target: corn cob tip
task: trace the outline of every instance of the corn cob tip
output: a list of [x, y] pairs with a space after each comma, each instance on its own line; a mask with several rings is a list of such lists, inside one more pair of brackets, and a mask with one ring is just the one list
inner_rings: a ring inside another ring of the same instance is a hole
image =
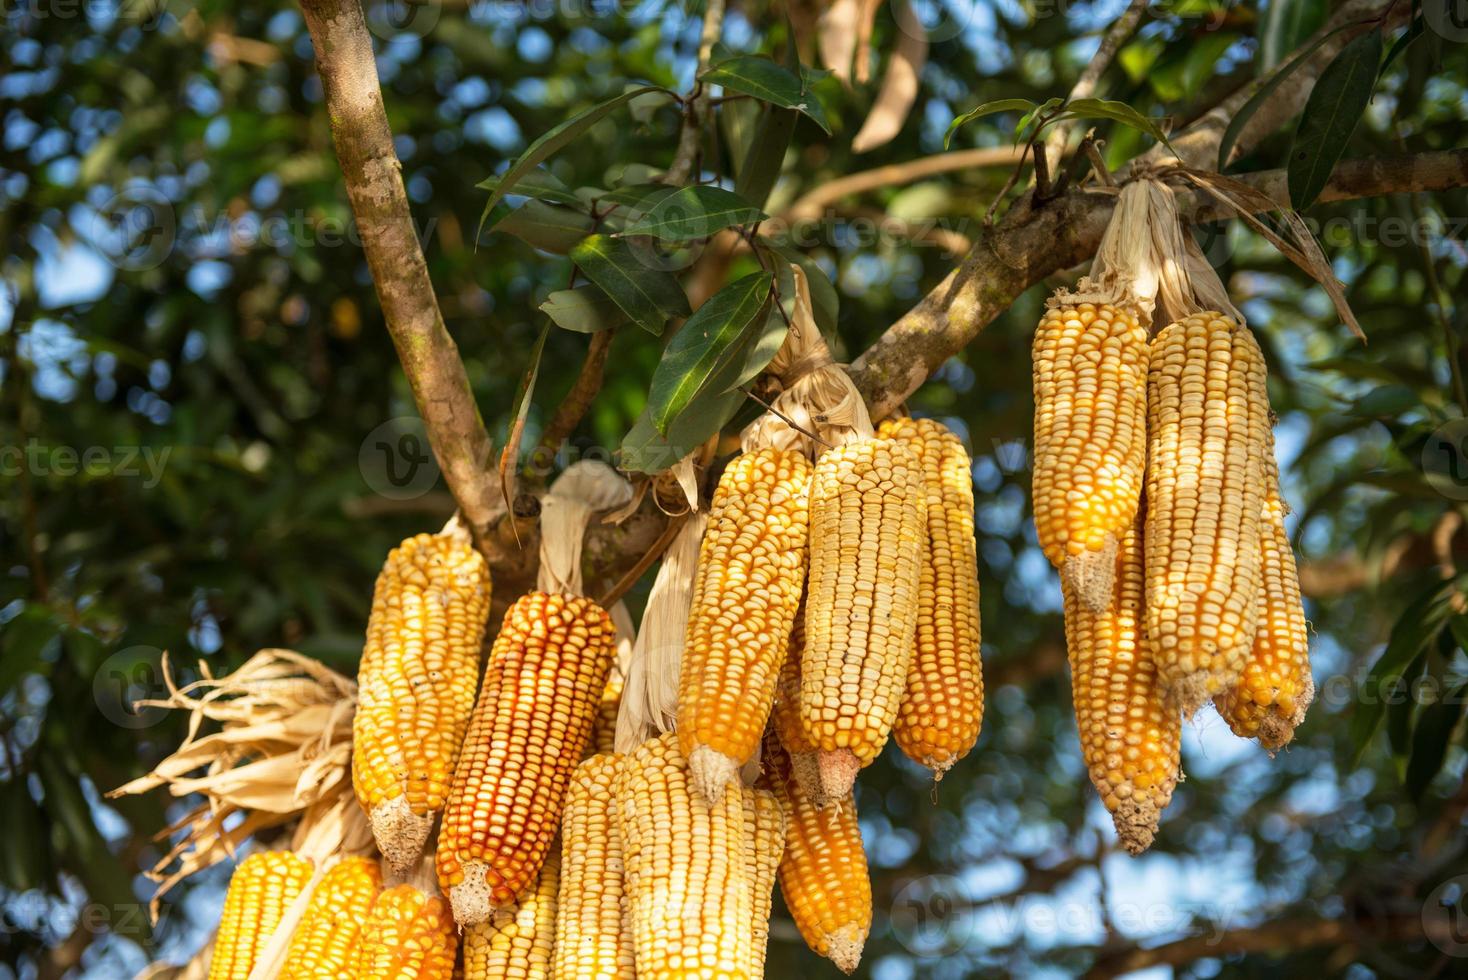
[[828, 937], [828, 958], [847, 975], [852, 974], [860, 962], [866, 937], [865, 930], [853, 925], [844, 925]]
[[1101, 550], [1087, 550], [1066, 557], [1062, 570], [1062, 574], [1071, 588], [1091, 612], [1103, 612], [1108, 608], [1114, 590], [1118, 540], [1114, 534], [1106, 533]]
[[793, 777], [801, 790], [817, 809], [823, 808], [830, 800], [823, 789], [818, 752], [789, 752], [787, 746], [787, 753], [790, 759]]
[[844, 798], [851, 791], [861, 767], [860, 761], [851, 750], [842, 748], [832, 751], [821, 751], [818, 755], [819, 780], [823, 796], [829, 800], [838, 800]]
[[735, 760], [705, 745], [698, 745], [687, 758], [690, 775], [696, 790], [703, 801], [712, 806], [720, 801], [729, 782], [734, 778], [739, 766]]
[[420, 860], [434, 824], [434, 814], [415, 814], [406, 795], [400, 795], [376, 805], [368, 814], [374, 838], [391, 870], [399, 877], [407, 877], [414, 869]]
[[1122, 801], [1112, 813], [1114, 827], [1119, 840], [1130, 855], [1137, 856], [1147, 850], [1153, 842], [1160, 821], [1161, 811], [1153, 799], [1139, 796]]
[[489, 919], [496, 906], [504, 904], [495, 901], [492, 888], [486, 876], [487, 867], [484, 863], [470, 860], [462, 865], [462, 880], [449, 888], [448, 893], [455, 922], [460, 926], [482, 923]]
[[1308, 706], [1312, 703], [1315, 691], [1313, 680], [1307, 676], [1304, 680], [1304, 688], [1294, 701], [1293, 710], [1286, 715], [1279, 705], [1271, 706], [1261, 721], [1256, 736], [1261, 746], [1269, 750], [1271, 756], [1290, 742], [1297, 727], [1303, 723]]
[[1206, 669], [1186, 674], [1170, 683], [1167, 688], [1166, 701], [1170, 707], [1181, 712], [1185, 719], [1191, 720], [1198, 709], [1209, 701], [1217, 692], [1211, 689], [1213, 682], [1213, 675]]

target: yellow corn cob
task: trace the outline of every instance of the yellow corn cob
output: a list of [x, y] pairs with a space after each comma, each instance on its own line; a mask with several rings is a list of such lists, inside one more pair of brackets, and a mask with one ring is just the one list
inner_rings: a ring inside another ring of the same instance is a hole
[[926, 500], [920, 461], [901, 443], [871, 438], [827, 450], [817, 462], [811, 486], [810, 572], [806, 608], [806, 643], [801, 666], [801, 712], [809, 739], [820, 751], [821, 778], [827, 796], [838, 799], [848, 793], [859, 769], [876, 759], [892, 730], [905, 689], [915, 644], [920, 571], [926, 539]]
[[978, 738], [983, 712], [983, 684], [980, 651], [979, 590], [971, 461], [960, 440], [941, 423], [928, 419], [890, 419], [882, 423], [878, 435], [905, 443], [922, 461], [927, 504], [927, 557], [920, 569], [916, 650], [909, 672], [906, 691], [892, 736], [908, 758], [933, 770], [936, 780], [971, 750]]
[[594, 755], [613, 752], [617, 716], [620, 708], [622, 692], [625, 685], [625, 678], [614, 663], [599, 701], [591, 738], [584, 753], [584, 757], [588, 758]]
[[439, 880], [461, 925], [487, 920], [492, 906], [509, 906], [534, 881], [559, 825], [565, 789], [586, 745], [614, 657], [615, 632], [607, 613], [590, 598], [531, 592], [510, 607], [496, 639], [445, 810], [436, 853]]
[[1252, 647], [1258, 619], [1262, 556], [1260, 540], [1269, 410], [1263, 356], [1249, 329], [1220, 314], [1208, 311], [1166, 326], [1153, 341], [1148, 382], [1149, 440], [1145, 550], [1147, 629], [1167, 696], [1189, 716], [1205, 701], [1236, 684]]
[[353, 731], [353, 779], [358, 799], [369, 816], [378, 846], [394, 871], [404, 875], [416, 864], [447, 793], [474, 700], [490, 598], [490, 573], [484, 558], [464, 540], [452, 534], [421, 534], [408, 539], [391, 552], [377, 580], [358, 680], [358, 700]]
[[775, 687], [803, 587], [807, 554], [809, 461], [798, 451], [767, 448], [744, 453], [730, 461], [713, 496], [707, 529], [701, 547], [680, 674], [676, 728], [696, 786], [705, 799], [715, 802], [737, 769], [755, 755], [774, 699]]
[[573, 775], [567, 793], [562, 822], [562, 869], [555, 937], [555, 976], [560, 980], [610, 980], [634, 976], [632, 932], [624, 917], [623, 853], [617, 820], [615, 786], [622, 757], [614, 754], [597, 754], [580, 763]]
[[1310, 669], [1307, 631], [1295, 560], [1284, 522], [1286, 507], [1281, 495], [1271, 431], [1266, 454], [1265, 498], [1261, 536], [1262, 576], [1260, 617], [1253, 647], [1241, 677], [1233, 689], [1214, 699], [1220, 714], [1239, 737], [1256, 737], [1265, 748], [1278, 749], [1289, 742], [1313, 699], [1314, 687]]
[[310, 861], [288, 851], [264, 851], [252, 854], [238, 865], [231, 877], [210, 964], [209, 980], [245, 980], [279, 924], [286, 909], [297, 897], [313, 876], [313, 870]]
[[430, 896], [410, 884], [401, 884], [380, 892], [362, 929], [354, 973], [348, 974], [355, 980], [449, 980], [455, 968], [456, 940], [453, 921], [447, 904], [441, 896]]
[[820, 784], [819, 753], [815, 745], [807, 737], [800, 711], [800, 667], [804, 644], [804, 608], [798, 612], [792, 632], [789, 647], [778, 681], [776, 698], [771, 715], [771, 726], [791, 760], [791, 766], [795, 776], [808, 796], [819, 805], [824, 805], [825, 796]]
[[782, 806], [777, 796], [768, 789], [746, 790], [743, 794], [746, 838], [750, 861], [747, 878], [752, 892], [753, 930], [750, 952], [749, 977], [763, 978], [774, 889], [778, 869], [785, 847], [786, 822]]
[[1143, 598], [1144, 580], [1141, 530], [1135, 525], [1121, 540], [1116, 561], [1114, 594], [1107, 611], [1092, 612], [1068, 583], [1063, 583], [1067, 645], [1072, 676], [1073, 701], [1084, 760], [1103, 803], [1112, 814], [1118, 837], [1130, 853], [1137, 854], [1151, 845], [1162, 810], [1167, 806], [1180, 775], [1179, 758], [1181, 723], [1179, 712], [1165, 703], [1152, 650], [1145, 635]]
[[793, 777], [788, 756], [774, 739], [767, 739], [763, 781], [774, 791], [786, 814], [786, 846], [777, 872], [782, 893], [796, 925], [808, 946], [849, 974], [858, 966], [872, 920], [872, 893], [853, 795], [849, 794], [818, 808]]
[[348, 857], [341, 860], [322, 876], [313, 891], [307, 907], [292, 937], [287, 957], [279, 975], [280, 980], [330, 980], [347, 975], [355, 964], [361, 930], [382, 887], [382, 878], [377, 859], [364, 857]]
[[1145, 327], [1127, 310], [1109, 305], [1079, 304], [1049, 307], [1037, 328], [1033, 343], [1034, 439], [1033, 506], [1039, 542], [1046, 555], [1085, 603], [1096, 612], [1105, 608], [1111, 594], [1115, 552], [1120, 537], [1133, 522], [1144, 483], [1146, 449], [1148, 340]]
[[752, 941], [753, 890], [749, 885], [743, 797], [746, 791], [736, 780], [713, 805], [696, 798], [675, 734], [650, 738], [624, 759], [617, 780], [618, 816], [626, 863], [626, 884], [636, 951], [637, 980], [754, 980], [749, 973]]
[[496, 909], [487, 921], [465, 926], [462, 940], [464, 980], [550, 980], [557, 918], [557, 897], [560, 875], [560, 856], [553, 850], [543, 864], [535, 887], [512, 909]]

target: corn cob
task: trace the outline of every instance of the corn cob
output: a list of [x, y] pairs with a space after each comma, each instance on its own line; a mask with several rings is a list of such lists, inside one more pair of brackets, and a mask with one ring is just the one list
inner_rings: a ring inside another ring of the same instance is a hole
[[960, 440], [938, 421], [910, 419], [884, 420], [878, 435], [906, 443], [922, 461], [927, 504], [927, 560], [921, 565], [915, 651], [893, 736], [901, 750], [912, 760], [933, 770], [936, 780], [971, 750], [978, 738], [983, 712], [983, 684], [980, 651], [979, 597], [971, 461]]
[[1118, 551], [1114, 595], [1106, 612], [1092, 612], [1068, 583], [1063, 583], [1066, 633], [1076, 717], [1082, 751], [1092, 781], [1112, 817], [1119, 838], [1130, 853], [1138, 854], [1151, 845], [1162, 810], [1167, 806], [1180, 775], [1179, 758], [1181, 723], [1179, 712], [1164, 702], [1152, 649], [1145, 636], [1143, 599], [1144, 577], [1141, 530], [1136, 526], [1122, 537]]
[[800, 667], [804, 644], [804, 608], [798, 612], [792, 632], [789, 647], [778, 681], [776, 698], [771, 715], [771, 726], [791, 760], [791, 766], [795, 776], [808, 796], [819, 805], [824, 805], [825, 796], [820, 784], [819, 751], [806, 735], [800, 711]]
[[252, 854], [238, 865], [231, 877], [210, 964], [209, 980], [246, 980], [279, 924], [286, 909], [297, 897], [311, 879], [314, 871], [309, 861], [289, 851], [263, 851]]
[[849, 975], [858, 965], [872, 920], [872, 893], [854, 800], [851, 794], [818, 808], [793, 777], [788, 756], [774, 739], [767, 739], [763, 782], [774, 791], [786, 814], [786, 845], [778, 871], [781, 893], [803, 938], [813, 951], [826, 957]]
[[1048, 559], [1068, 580], [1079, 597], [1094, 611], [1105, 609], [1111, 593], [1117, 543], [1134, 520], [1143, 486], [1146, 457], [1148, 340], [1146, 329], [1129, 310], [1107, 304], [1077, 303], [1051, 305], [1037, 327], [1033, 344], [1034, 439], [1033, 506], [1039, 542]]
[[901, 443], [871, 438], [829, 449], [818, 459], [811, 485], [810, 571], [801, 675], [801, 712], [809, 739], [820, 751], [821, 778], [827, 797], [840, 798], [849, 792], [858, 770], [876, 759], [891, 732], [905, 688], [915, 644], [920, 570], [926, 538], [926, 500], [920, 461]]
[[626, 885], [634, 937], [637, 980], [715, 980], [752, 980], [748, 967], [751, 961], [753, 893], [747, 882], [749, 871], [743, 800], [746, 790], [735, 781], [715, 804], [696, 799], [676, 734], [650, 738], [624, 759], [617, 781], [618, 817], [626, 864]]
[[785, 845], [786, 823], [782, 806], [777, 796], [768, 789], [747, 789], [743, 794], [746, 838], [750, 862], [747, 879], [752, 890], [753, 928], [748, 973], [751, 978], [763, 977], [773, 899], [773, 890]]
[[594, 755], [613, 752], [617, 717], [620, 707], [622, 694], [625, 684], [625, 677], [614, 663], [598, 704], [591, 737], [584, 752], [584, 757], [588, 758]]
[[557, 919], [557, 895], [560, 877], [560, 856], [552, 850], [543, 864], [535, 887], [526, 894], [513, 909], [496, 909], [487, 921], [465, 926], [462, 939], [464, 980], [550, 980]]
[[677, 731], [698, 791], [707, 800], [715, 802], [737, 769], [755, 755], [774, 699], [776, 683], [802, 592], [807, 557], [809, 462], [799, 451], [765, 448], [743, 453], [729, 463], [715, 492], [700, 552], [679, 681]]
[[1262, 577], [1260, 618], [1253, 647], [1239, 682], [1229, 691], [1215, 698], [1216, 707], [1235, 733], [1243, 738], [1257, 738], [1264, 747], [1276, 750], [1291, 741], [1295, 729], [1301, 724], [1314, 693], [1309, 661], [1307, 631], [1295, 560], [1284, 522], [1286, 507], [1279, 490], [1279, 478], [1271, 431], [1266, 454], [1265, 498], [1261, 536]]
[[430, 896], [410, 884], [401, 884], [380, 892], [362, 929], [353, 980], [449, 980], [454, 971], [457, 950], [454, 924], [447, 904], [441, 896]]
[[615, 632], [608, 616], [592, 599], [532, 591], [509, 608], [493, 648], [445, 811], [436, 854], [439, 880], [461, 925], [487, 920], [492, 906], [509, 906], [534, 880], [558, 829], [566, 785], [587, 744], [614, 656]]
[[377, 860], [365, 857], [347, 857], [337, 863], [320, 879], [312, 893], [309, 903], [292, 937], [287, 957], [279, 975], [280, 980], [329, 980], [346, 975], [355, 964], [362, 927], [382, 886], [382, 877]]
[[560, 980], [613, 980], [634, 975], [632, 935], [629, 924], [624, 921], [624, 861], [618, 824], [615, 787], [622, 756], [601, 753], [582, 762], [571, 777], [562, 820], [562, 868], [555, 938], [555, 976]]
[[1249, 329], [1220, 314], [1208, 311], [1164, 327], [1153, 341], [1148, 383], [1149, 439], [1145, 549], [1147, 629], [1167, 696], [1190, 717], [1203, 702], [1235, 685], [1249, 656], [1257, 626], [1262, 569], [1261, 532], [1269, 413], [1263, 356]]
[[408, 539], [389, 555], [376, 583], [358, 681], [358, 700], [353, 729], [353, 779], [358, 799], [369, 816], [379, 848], [395, 873], [406, 874], [416, 863], [445, 800], [474, 700], [490, 598], [490, 573], [484, 558], [459, 536], [422, 534]]

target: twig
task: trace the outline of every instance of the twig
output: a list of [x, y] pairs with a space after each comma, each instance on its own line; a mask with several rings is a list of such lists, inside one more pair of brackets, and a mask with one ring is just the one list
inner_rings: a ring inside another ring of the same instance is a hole
[[338, 160], [383, 314], [442, 473], [480, 548], [486, 547], [488, 526], [502, 513], [490, 472], [492, 447], [456, 345], [444, 324], [412, 217], [378, 81], [372, 41], [359, 0], [302, 0], [302, 10], [314, 47]]
[[1105, 163], [1100, 151], [1105, 142], [1094, 139], [1093, 133], [1088, 133], [1081, 143], [1081, 151], [1089, 161], [1092, 169], [1104, 186], [1109, 187], [1115, 187], [1116, 183]]
[[[1460, 362], [1460, 347], [1458, 339], [1448, 316], [1448, 309], [1452, 301], [1442, 287], [1435, 260], [1425, 236], [1419, 232], [1416, 236], [1428, 290], [1433, 298], [1434, 316], [1443, 338], [1445, 358], [1448, 362], [1455, 399], [1464, 416], [1468, 416], [1468, 393], [1465, 388]], [[1421, 230], [1426, 220], [1421, 204], [1421, 194], [1411, 194], [1408, 199], [1416, 227]]]
[[[1135, 31], [1147, 7], [1147, 0], [1132, 0], [1128, 7], [1106, 31], [1097, 50], [1070, 91], [1067, 102], [1092, 97], [1095, 93], [1100, 80], [1122, 46]], [[1064, 123], [1058, 123], [1051, 130], [1045, 143], [1043, 156], [1051, 171], [1058, 166], [1068, 140], [1070, 127]], [[1039, 164], [1037, 155], [1037, 182], [1039, 174]]]
[[545, 430], [540, 445], [541, 449], [554, 453], [563, 441], [574, 432], [600, 390], [615, 328], [610, 328], [593, 333], [579, 374], [571, 389], [563, 399]]
[[598, 601], [602, 608], [609, 608], [624, 596], [636, 583], [652, 564], [660, 558], [672, 544], [688, 515], [682, 514], [668, 520], [667, 526], [648, 549]]
[[750, 389], [740, 388], [741, 392], [812, 441], [828, 449], [834, 447], [814, 433], [802, 427], [792, 419], [775, 408], [773, 404], [755, 394]]
[[685, 113], [673, 160], [662, 179], [664, 183], [681, 186], [689, 181], [698, 152], [709, 102], [705, 89], [698, 79], [709, 66], [714, 44], [718, 41], [724, 15], [725, 0], [707, 0], [703, 21], [693, 90], [685, 105]]
[[1011, 172], [1005, 183], [990, 205], [985, 214], [984, 223], [986, 227], [992, 226], [998, 208], [1009, 192], [1017, 183], [1033, 144], [1027, 143], [1015, 167]]

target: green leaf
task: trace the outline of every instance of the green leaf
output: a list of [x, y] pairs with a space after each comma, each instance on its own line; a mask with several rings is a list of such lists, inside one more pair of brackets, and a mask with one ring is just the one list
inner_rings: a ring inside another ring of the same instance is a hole
[[[805, 273], [811, 297], [813, 312], [818, 328], [825, 334], [835, 334], [839, 311], [839, 295], [832, 281], [814, 259], [786, 243], [767, 242], [773, 251], [789, 262], [799, 265]], [[787, 292], [782, 280], [782, 299], [792, 298]]]
[[1327, 4], [1322, 0], [1272, 0], [1262, 12], [1262, 21], [1259, 31], [1259, 49], [1258, 70], [1264, 74], [1277, 66], [1307, 38], [1322, 26], [1327, 12]]
[[666, 435], [659, 433], [646, 409], [638, 418], [622, 442], [618, 462], [621, 469], [631, 472], [655, 473], [669, 468], [720, 430], [737, 412], [746, 397], [742, 392], [721, 393], [706, 391], [690, 403], [687, 407], [669, 426]]
[[491, 210], [519, 181], [552, 155], [573, 141], [614, 110], [639, 96], [656, 92], [675, 98], [674, 94], [659, 86], [640, 86], [589, 108], [560, 123], [532, 142], [521, 156], [515, 160], [500, 178], [485, 205], [481, 223]]
[[[575, 207], [584, 207], [584, 202], [569, 188], [551, 173], [543, 169], [536, 168], [525, 174], [516, 182], [513, 193], [519, 195], [547, 202]], [[503, 176], [493, 175], [475, 184], [478, 189], [494, 191], [502, 184]]]
[[1465, 698], [1468, 694], [1468, 682], [1445, 692], [1441, 698], [1423, 708], [1415, 728], [1404, 782], [1409, 795], [1415, 801], [1420, 800], [1441, 768], [1450, 744], [1464, 712]]
[[600, 288], [638, 325], [653, 334], [660, 334], [668, 316], [688, 316], [689, 308], [686, 295], [674, 276], [665, 271], [651, 267], [643, 261], [626, 241], [602, 234], [587, 237], [568, 254], [584, 275]]
[[725, 392], [734, 392], [765, 370], [782, 346], [788, 334], [789, 324], [781, 310], [773, 304], [767, 304], [763, 325], [748, 345], [741, 369], [731, 383], [725, 388]]
[[490, 230], [512, 235], [540, 250], [556, 254], [565, 254], [592, 232], [596, 224], [589, 215], [572, 209], [532, 199], [520, 207], [491, 222]]
[[1397, 682], [1408, 674], [1411, 666], [1445, 626], [1452, 612], [1451, 596], [1463, 587], [1459, 580], [1437, 583], [1410, 603], [1393, 628], [1386, 647], [1359, 688], [1359, 702], [1351, 719], [1350, 739], [1356, 750], [1356, 761], [1360, 761], [1386, 710], [1383, 689], [1388, 682]]
[[1052, 112], [1063, 104], [1064, 100], [1059, 97], [1055, 97], [1023, 114], [1016, 126], [1014, 132], [1014, 139], [1016, 143], [1021, 141], [1023, 133], [1037, 117]]
[[668, 241], [685, 241], [708, 238], [719, 231], [732, 226], [752, 224], [767, 218], [764, 212], [750, 204], [737, 194], [714, 186], [695, 185], [682, 188], [658, 201], [642, 218], [624, 230], [623, 235], [647, 235]]
[[1168, 103], [1195, 98], [1206, 83], [1217, 75], [1215, 69], [1218, 61], [1238, 39], [1238, 35], [1231, 32], [1209, 32], [1196, 40], [1176, 57], [1154, 67], [1147, 75], [1147, 81], [1163, 101]]
[[593, 285], [584, 285], [568, 290], [553, 291], [539, 307], [555, 324], [563, 329], [584, 333], [593, 333], [612, 328], [627, 322], [628, 317], [605, 292]]
[[770, 295], [773, 277], [761, 271], [741, 278], [721, 289], [692, 315], [669, 343], [653, 376], [649, 392], [648, 407], [652, 421], [660, 434], [667, 435], [672, 420], [701, 392], [711, 387], [725, 392], [729, 387], [722, 376], [729, 371], [738, 372], [756, 323]]
[[1165, 127], [1171, 120], [1167, 117], [1152, 117], [1144, 115], [1125, 103], [1101, 99], [1085, 98], [1071, 101], [1066, 106], [1063, 114], [1056, 121], [1083, 118], [1102, 118], [1114, 121], [1146, 134], [1161, 143], [1169, 145]]
[[960, 127], [970, 121], [987, 115], [1004, 112], [1028, 112], [1036, 108], [1036, 103], [1023, 98], [1010, 98], [984, 103], [973, 109], [956, 117], [950, 124], [944, 136], [944, 149], [949, 148], [952, 135]]
[[804, 113], [829, 134], [830, 130], [822, 107], [807, 90], [802, 77], [769, 58], [747, 55], [741, 55], [716, 64], [700, 77], [705, 84], [717, 84], [728, 90], [743, 93], [768, 104]]
[[1358, 400], [1352, 410], [1352, 414], [1372, 418], [1395, 418], [1412, 409], [1420, 406], [1421, 402], [1416, 390], [1404, 384], [1386, 384], [1372, 389]]
[[1296, 70], [1308, 61], [1311, 54], [1333, 36], [1346, 28], [1343, 27], [1322, 36], [1302, 51], [1286, 66], [1269, 77], [1232, 118], [1221, 140], [1218, 161], [1218, 169], [1221, 173], [1226, 167], [1230, 154], [1245, 126], [1263, 104]]
[[793, 110], [765, 107], [748, 151], [739, 169], [735, 189], [738, 195], [755, 206], [762, 207], [778, 179], [789, 144], [794, 132], [797, 116]]
[[658, 183], [638, 183], [617, 188], [601, 196], [597, 201], [603, 205], [616, 205], [630, 212], [644, 213], [649, 210], [661, 200], [679, 190], [678, 186]]
[[1388, 51], [1386, 56], [1380, 67], [1379, 74], [1384, 74], [1394, 61], [1420, 36], [1425, 32], [1425, 20], [1419, 14], [1410, 24], [1408, 28], [1399, 36]]
[[1365, 113], [1374, 89], [1382, 56], [1382, 32], [1378, 29], [1371, 29], [1346, 45], [1321, 74], [1310, 94], [1294, 139], [1287, 169], [1287, 182], [1292, 206], [1297, 212], [1309, 208], [1324, 188], [1361, 116]]

